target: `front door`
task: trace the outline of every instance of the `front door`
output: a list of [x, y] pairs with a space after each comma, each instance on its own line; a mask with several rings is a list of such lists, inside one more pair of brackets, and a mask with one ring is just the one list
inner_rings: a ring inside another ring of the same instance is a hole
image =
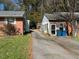
[[56, 33], [56, 25], [51, 25], [51, 31], [54, 36]]

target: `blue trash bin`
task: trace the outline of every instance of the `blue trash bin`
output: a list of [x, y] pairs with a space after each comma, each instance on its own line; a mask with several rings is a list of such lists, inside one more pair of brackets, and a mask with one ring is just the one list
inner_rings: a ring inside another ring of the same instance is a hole
[[62, 34], [62, 36], [67, 36], [67, 31], [63, 31]]
[[59, 30], [57, 30], [57, 36], [61, 36], [61, 31]]

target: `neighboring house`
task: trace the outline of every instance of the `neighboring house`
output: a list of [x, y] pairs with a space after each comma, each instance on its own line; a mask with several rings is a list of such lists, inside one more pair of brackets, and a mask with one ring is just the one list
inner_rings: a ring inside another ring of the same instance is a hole
[[[75, 21], [73, 22], [74, 26], [69, 21], [71, 19], [69, 18], [70, 17], [69, 15], [71, 14], [69, 12], [56, 12], [52, 14], [46, 14], [44, 16], [41, 24], [41, 29], [40, 29], [42, 32], [49, 34], [49, 35], [54, 35], [54, 36], [67, 36], [69, 31], [70, 32], [70, 35], [71, 33], [74, 35], [76, 34], [76, 36], [79, 31], [78, 30], [79, 30], [78, 26], [79, 27], [79, 13], [74, 13], [74, 18], [75, 18]], [[73, 34], [73, 32], [75, 32], [74, 34]], [[76, 29], [74, 30], [74, 28]], [[72, 31], [74, 31], [72, 32]], [[76, 27], [76, 28], [75, 28]], [[76, 32], [75, 31], [76, 31]]]
[[10, 36], [11, 32], [13, 34], [23, 34], [24, 30], [24, 19], [25, 21], [24, 17], [24, 13], [26, 12], [22, 11], [0, 11], [0, 35], [9, 34]]

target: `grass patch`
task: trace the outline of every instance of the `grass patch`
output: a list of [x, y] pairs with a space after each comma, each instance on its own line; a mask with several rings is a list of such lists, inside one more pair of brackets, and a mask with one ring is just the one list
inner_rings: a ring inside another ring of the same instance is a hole
[[9, 37], [5, 37], [0, 39], [0, 59], [29, 59], [29, 47], [30, 39], [30, 35], [27, 35], [23, 36], [15, 36], [11, 37], [13, 36]]
[[79, 41], [79, 37], [75, 37], [75, 40], [78, 41]]

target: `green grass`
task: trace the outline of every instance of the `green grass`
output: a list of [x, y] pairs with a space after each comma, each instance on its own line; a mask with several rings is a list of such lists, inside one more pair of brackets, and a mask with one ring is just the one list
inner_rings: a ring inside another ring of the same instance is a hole
[[25, 35], [27, 36], [15, 36], [11, 37], [13, 36], [9, 37], [5, 37], [0, 39], [0, 59], [29, 59], [29, 55], [28, 50], [29, 52], [28, 46], [29, 48], [30, 35]]

